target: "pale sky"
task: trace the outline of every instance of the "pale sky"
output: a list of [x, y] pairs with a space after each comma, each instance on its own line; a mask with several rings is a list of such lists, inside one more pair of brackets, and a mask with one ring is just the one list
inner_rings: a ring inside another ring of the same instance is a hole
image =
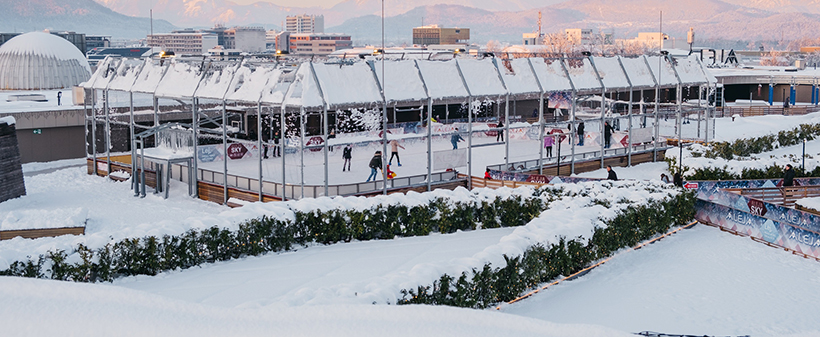
[[242, 5], [251, 4], [257, 2], [268, 2], [283, 6], [294, 7], [318, 7], [329, 8], [338, 3], [342, 2], [344, 0], [229, 0]]

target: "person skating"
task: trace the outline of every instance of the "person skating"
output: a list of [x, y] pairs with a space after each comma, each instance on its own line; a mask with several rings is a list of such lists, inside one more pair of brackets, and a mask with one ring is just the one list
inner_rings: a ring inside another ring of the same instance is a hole
[[789, 187], [794, 186], [794, 182], [795, 172], [790, 164], [787, 164], [784, 173], [783, 183], [782, 186], [785, 187]]
[[261, 135], [263, 143], [262, 145], [263, 149], [263, 159], [268, 159], [268, 151], [269, 145], [267, 144], [269, 140], [269, 130], [265, 130], [263, 129], [261, 133]]
[[371, 173], [366, 182], [369, 182], [371, 179], [375, 180], [377, 176], [377, 170], [382, 168], [383, 163], [382, 156], [382, 152], [377, 150], [369, 163], [369, 167], [371, 168]]
[[349, 144], [348, 145], [344, 147], [342, 157], [344, 159], [343, 168], [343, 173], [345, 170], [350, 171], [350, 168], [352, 156], [352, 146], [353, 145]]
[[486, 180], [491, 180], [492, 178], [491, 179], [490, 169], [488, 168], [486, 168], [484, 176], [485, 181]]
[[330, 146], [330, 144], [329, 140], [331, 139], [335, 139], [336, 137], [335, 130], [331, 130], [329, 135], [327, 136], [328, 142], [328, 150], [329, 152], [333, 152], [333, 146]]
[[390, 167], [389, 163], [386, 167], [387, 179], [393, 179], [396, 175], [397, 174], [390, 169]]
[[577, 127], [577, 134], [579, 139], [577, 145], [580, 146], [584, 146], [584, 131], [585, 127], [583, 122], [580, 122]]
[[451, 143], [453, 146], [453, 148], [454, 150], [458, 148], [458, 142], [460, 141], [464, 141], [464, 140], [461, 136], [458, 128], [455, 128], [455, 132], [451, 137]]
[[608, 122], [605, 122], [604, 127], [604, 138], [605, 148], [609, 148], [611, 144], [611, 138], [613, 129]]
[[551, 158], [552, 154], [552, 148], [555, 142], [555, 139], [553, 135], [552, 137], [552, 132], [550, 132], [544, 139], [544, 147], [546, 151], [546, 156]]
[[279, 131], [277, 129], [274, 134], [273, 138], [274, 144], [273, 152], [272, 156], [275, 157], [281, 157], [281, 153], [280, 142], [281, 136]]
[[395, 140], [390, 141], [391, 149], [391, 156], [388, 165], [392, 164], [392, 159], [395, 157], [397, 160], [398, 166], [402, 167], [400, 160], [400, 158], [398, 152], [398, 148], [406, 149], [398, 143], [398, 141], [394, 139]]
[[608, 165], [606, 168], [607, 172], [608, 170], [608, 175], [607, 179], [610, 180], [616, 181], [618, 180], [617, 175], [614, 170], [612, 170], [611, 166]]
[[[504, 141], [504, 131], [506, 131], [502, 129], [497, 131], [497, 136], [496, 141], [498, 142], [500, 138], [501, 143], [502, 142]], [[503, 128], [504, 126], [503, 122], [499, 117], [499, 120], [496, 127], [499, 128]]]

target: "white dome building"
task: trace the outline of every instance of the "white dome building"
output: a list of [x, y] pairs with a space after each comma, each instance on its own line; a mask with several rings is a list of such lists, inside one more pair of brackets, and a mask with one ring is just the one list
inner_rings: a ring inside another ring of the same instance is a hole
[[12, 38], [0, 47], [0, 90], [35, 90], [68, 88], [88, 80], [91, 75], [91, 70], [86, 58], [80, 50], [70, 42], [58, 36], [43, 32], [30, 32]]

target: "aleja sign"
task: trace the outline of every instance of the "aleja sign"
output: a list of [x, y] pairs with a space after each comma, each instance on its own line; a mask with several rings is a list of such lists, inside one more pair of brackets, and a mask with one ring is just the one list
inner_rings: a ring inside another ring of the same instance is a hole
[[234, 160], [243, 158], [248, 151], [246, 147], [243, 144], [239, 143], [232, 143], [228, 148], [228, 154], [229, 158]]
[[699, 183], [690, 183], [692, 182], [684, 184], [684, 188], [689, 189], [697, 189], [699, 185], [697, 184]]
[[767, 210], [763, 202], [763, 201], [752, 199], [750, 199], [747, 204], [752, 215], [763, 216], [766, 214]]

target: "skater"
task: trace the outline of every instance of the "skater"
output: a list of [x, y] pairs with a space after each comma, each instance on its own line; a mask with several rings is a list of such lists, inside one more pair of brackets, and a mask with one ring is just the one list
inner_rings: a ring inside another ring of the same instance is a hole
[[488, 168], [486, 168], [484, 176], [485, 181], [486, 180], [492, 180], [490, 172], [490, 169]]
[[328, 148], [329, 152], [333, 152], [333, 146], [330, 146], [330, 144], [329, 140], [331, 139], [335, 139], [336, 137], [335, 130], [331, 130], [329, 135], [327, 136], [328, 142]]
[[400, 160], [400, 158], [398, 152], [398, 148], [406, 149], [398, 143], [398, 141], [394, 139], [394, 140], [390, 141], [391, 149], [391, 156], [388, 165], [392, 164], [392, 159], [395, 157], [397, 160], [398, 166], [400, 167], [402, 166]]
[[274, 157], [281, 157], [282, 155], [280, 146], [280, 142], [281, 136], [279, 131], [277, 129], [274, 134], [273, 138], [274, 142], [273, 154], [271, 155]]
[[607, 179], [610, 180], [616, 181], [618, 180], [617, 175], [614, 170], [612, 170], [611, 166], [607, 165], [606, 170], [608, 171], [608, 175]]
[[[504, 131], [506, 131], [502, 129], [497, 131], [497, 136], [496, 141], [498, 142], [500, 138], [501, 143], [502, 142], [504, 142]], [[496, 127], [499, 128], [503, 128], [504, 126], [504, 125], [500, 117]]]
[[583, 122], [580, 122], [577, 127], [577, 134], [579, 139], [577, 145], [580, 146], [584, 146], [584, 131], [585, 127]]
[[785, 187], [789, 187], [794, 186], [794, 182], [795, 172], [790, 164], [787, 164], [785, 168], [783, 182], [782, 186]]
[[455, 128], [455, 132], [451, 137], [451, 143], [453, 146], [453, 150], [457, 149], [458, 147], [458, 142], [460, 141], [464, 141], [464, 140], [461, 136], [458, 128]]
[[342, 157], [344, 159], [343, 168], [343, 173], [345, 170], [350, 171], [351, 160], [352, 156], [352, 146], [353, 145], [349, 144], [344, 147]]
[[552, 137], [552, 131], [550, 131], [546, 137], [544, 139], [544, 147], [546, 150], [546, 156], [551, 158], [552, 154], [552, 148], [555, 142], [555, 139], [553, 135]]
[[670, 182], [670, 180], [668, 176], [664, 173], [662, 173], [660, 177], [661, 181], [666, 184], [669, 184]]
[[377, 176], [377, 170], [382, 168], [383, 163], [382, 156], [382, 152], [377, 150], [369, 163], [369, 167], [371, 168], [371, 173], [366, 182], [368, 182], [372, 179], [375, 180]]
[[604, 127], [604, 138], [605, 148], [610, 148], [611, 142], [611, 138], [613, 129], [608, 122], [605, 122]]
[[267, 143], [269, 140], [269, 136], [268, 130], [263, 129], [261, 133], [263, 151], [263, 159], [268, 159], [268, 147], [269, 147]]

